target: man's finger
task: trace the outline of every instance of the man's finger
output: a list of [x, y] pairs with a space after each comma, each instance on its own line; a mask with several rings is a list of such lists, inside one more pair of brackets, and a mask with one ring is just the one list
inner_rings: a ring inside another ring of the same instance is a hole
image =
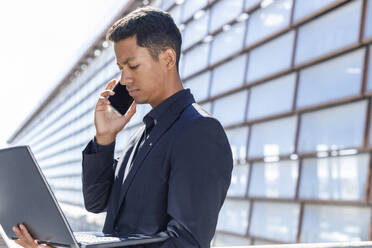
[[16, 241], [15, 239], [15, 243], [23, 247], [26, 247], [26, 243], [22, 240], [21, 239], [17, 239]]
[[107, 89], [100, 94], [102, 98], [103, 97], [106, 97], [111, 96], [115, 94], [115, 92], [110, 89]]
[[19, 226], [15, 226], [14, 225], [13, 230], [16, 234], [19, 239], [25, 239], [21, 231], [18, 227]]
[[34, 239], [30, 234], [24, 224], [22, 224], [20, 225], [21, 229], [21, 230], [24, 236], [28, 241], [29, 242], [33, 243], [34, 241]]
[[105, 89], [108, 90], [114, 89], [113, 88], [116, 82], [115, 78], [114, 80], [110, 81], [107, 85]]

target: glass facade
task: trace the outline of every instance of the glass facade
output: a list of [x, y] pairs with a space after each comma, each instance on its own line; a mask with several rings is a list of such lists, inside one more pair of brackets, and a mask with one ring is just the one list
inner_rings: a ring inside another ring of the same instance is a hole
[[[180, 71], [185, 88], [190, 88], [198, 103], [220, 121], [224, 127], [232, 149], [234, 164], [230, 188], [220, 213], [213, 245], [220, 246], [307, 242], [352, 241], [371, 239], [372, 186], [371, 181], [372, 124], [371, 117], [372, 77], [372, 24], [372, 0], [313, 0], [263, 0], [164, 0], [149, 2], [171, 13], [182, 30], [183, 42]], [[105, 214], [91, 214], [84, 210], [81, 188], [81, 151], [95, 133], [93, 121], [95, 104], [106, 83], [112, 79], [120, 79], [112, 46], [103, 49], [99, 40], [100, 55], [91, 57], [86, 69], [77, 71], [38, 113], [11, 138], [10, 145], [30, 145], [74, 231], [101, 229]], [[118, 136], [114, 155], [119, 156], [128, 139], [139, 126], [143, 117], [151, 108], [147, 105], [139, 105], [131, 122]]]

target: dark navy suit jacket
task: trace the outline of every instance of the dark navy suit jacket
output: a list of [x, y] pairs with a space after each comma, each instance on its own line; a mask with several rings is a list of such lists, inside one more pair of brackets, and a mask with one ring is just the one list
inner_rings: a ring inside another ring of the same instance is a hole
[[219, 211], [224, 201], [230, 183], [233, 161], [230, 147], [223, 128], [220, 123], [197, 105], [189, 90], [182, 90], [161, 103], [148, 114], [154, 118], [156, 123], [149, 136], [138, 150], [127, 178], [123, 181], [123, 172], [135, 144], [140, 138], [144, 129], [144, 125], [131, 137], [124, 153], [123, 163], [119, 164], [114, 158], [114, 144], [107, 146], [100, 146], [92, 140], [83, 151], [83, 190], [85, 206], [88, 211], [95, 213], [107, 211], [103, 232], [125, 236], [132, 233], [153, 234], [165, 231], [171, 238], [163, 243], [145, 247], [210, 247], [210, 242], [214, 235]]

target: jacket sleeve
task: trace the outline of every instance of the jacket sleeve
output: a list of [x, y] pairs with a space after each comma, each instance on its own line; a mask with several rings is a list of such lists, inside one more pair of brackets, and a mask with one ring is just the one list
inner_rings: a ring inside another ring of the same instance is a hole
[[85, 207], [89, 212], [98, 213], [105, 211], [114, 179], [114, 174], [117, 162], [114, 157], [115, 142], [106, 146], [102, 146], [96, 143], [93, 139], [82, 152], [83, 161], [82, 159], [82, 188]]
[[167, 233], [171, 238], [160, 246], [163, 248], [170, 247], [210, 247], [210, 243], [215, 231], [219, 211], [225, 199], [228, 188], [230, 184], [233, 162], [231, 149], [224, 131], [219, 122], [215, 119], [207, 117], [199, 119], [193, 123], [190, 127], [187, 127], [176, 141], [172, 151], [168, 198], [168, 213], [170, 220], [167, 226]]

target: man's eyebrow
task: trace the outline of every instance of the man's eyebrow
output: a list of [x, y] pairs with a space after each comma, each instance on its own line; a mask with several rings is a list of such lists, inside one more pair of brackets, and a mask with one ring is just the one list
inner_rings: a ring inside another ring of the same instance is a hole
[[[128, 58], [122, 62], [123, 65], [127, 64], [130, 60], [135, 59], [135, 57], [130, 57]], [[117, 65], [120, 66], [120, 65], [117, 61]]]

